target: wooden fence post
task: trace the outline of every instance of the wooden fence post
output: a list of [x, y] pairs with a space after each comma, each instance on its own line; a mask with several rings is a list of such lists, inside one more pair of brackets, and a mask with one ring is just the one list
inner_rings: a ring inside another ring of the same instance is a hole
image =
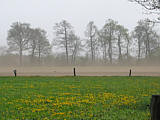
[[160, 95], [152, 95], [151, 103], [150, 106], [151, 116], [151, 120], [160, 120]]
[[131, 72], [132, 74], [131, 68], [129, 72], [129, 77], [131, 77]]
[[76, 72], [75, 68], [73, 69], [74, 75], [75, 76], [76, 76]]
[[17, 76], [17, 71], [15, 70], [13, 70], [15, 77]]

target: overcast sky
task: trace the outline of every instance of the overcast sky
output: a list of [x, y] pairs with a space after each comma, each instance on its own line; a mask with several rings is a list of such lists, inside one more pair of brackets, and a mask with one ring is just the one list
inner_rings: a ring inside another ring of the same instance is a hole
[[16, 21], [30, 23], [32, 27], [39, 27], [46, 30], [48, 33], [48, 37], [51, 42], [53, 38], [53, 27], [56, 22], [60, 22], [63, 18], [64, 19], [71, 23], [74, 28], [76, 32], [79, 36], [84, 37], [84, 33], [86, 26], [89, 21], [94, 21], [96, 25], [100, 28], [104, 25], [106, 19], [110, 18], [115, 20], [129, 29], [132, 30], [135, 26], [138, 20], [147, 17], [143, 14], [143, 10], [142, 7], [136, 4], [128, 2], [128, 0], [0, 0], [0, 46], [5, 45], [7, 45], [6, 39], [7, 35], [7, 32], [13, 22], [18, 22]]

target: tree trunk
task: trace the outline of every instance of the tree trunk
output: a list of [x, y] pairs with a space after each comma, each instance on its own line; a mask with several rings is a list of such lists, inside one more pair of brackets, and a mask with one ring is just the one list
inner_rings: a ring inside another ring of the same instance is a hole
[[94, 61], [94, 57], [93, 44], [93, 40], [92, 36], [90, 36], [91, 48], [91, 57], [93, 63]]
[[73, 61], [71, 61], [73, 65], [75, 65], [76, 57], [76, 47], [72, 52], [72, 57], [71, 55], [72, 60]]
[[150, 45], [150, 40], [148, 38], [148, 54], [149, 56], [147, 57], [151, 58], [151, 54]]
[[20, 66], [22, 65], [22, 47], [20, 46], [19, 54], [19, 58]]
[[107, 61], [107, 48], [105, 43], [104, 48], [104, 55], [105, 65]]
[[127, 43], [127, 60], [129, 60], [129, 40]]
[[35, 49], [32, 49], [31, 59], [31, 63], [34, 63], [34, 59]]
[[108, 55], [109, 53], [110, 64], [112, 64], [112, 31], [110, 31], [109, 42]]
[[151, 57], [150, 44], [149, 36], [149, 32], [147, 30], [146, 32], [146, 53], [147, 51], [146, 57], [149, 58]]
[[73, 55], [74, 62], [74, 66], [76, 64], [76, 60], [77, 52], [77, 46], [76, 44], [74, 51], [74, 57]]
[[65, 42], [66, 54], [66, 59], [67, 65], [69, 61], [68, 58], [68, 46], [67, 33], [67, 28], [65, 26], [65, 40], [66, 44]]
[[146, 40], [145, 47], [146, 47], [145, 52], [145, 56], [147, 59], [148, 55], [148, 45]]
[[112, 63], [112, 47], [111, 38], [109, 41], [109, 45], [108, 52], [111, 65]]
[[41, 62], [41, 50], [39, 45], [38, 57], [39, 61], [39, 65]]
[[121, 38], [119, 34], [118, 38], [118, 42], [119, 54], [119, 62], [123, 61], [122, 60], [122, 59], [121, 46], [121, 40], [120, 42]]
[[141, 48], [140, 39], [138, 39], [138, 62], [140, 60], [141, 52]]

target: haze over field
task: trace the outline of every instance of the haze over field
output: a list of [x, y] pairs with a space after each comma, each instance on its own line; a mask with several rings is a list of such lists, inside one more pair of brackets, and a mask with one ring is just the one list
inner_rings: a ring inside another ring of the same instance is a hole
[[[127, 0], [53, 0], [11, 0], [0, 0], [1, 27], [0, 28], [0, 62], [1, 70], [0, 75], [11, 75], [13, 69], [17, 69], [23, 75], [72, 75], [72, 66], [79, 66], [79, 73], [82, 75], [127, 75], [130, 68], [135, 68], [135, 75], [160, 75], [159, 67], [153, 67], [160, 64], [160, 38], [159, 23], [150, 22], [158, 17], [154, 14], [143, 14], [149, 12], [139, 5]], [[139, 68], [138, 66], [143, 66], [143, 68]], [[146, 71], [146, 69], [150, 69], [150, 71]], [[63, 66], [70, 66], [68, 67], [61, 67]], [[87, 66], [89, 67], [82, 67]]]
[[160, 0], [0, 0], [0, 66], [0, 119], [17, 120], [31, 119], [35, 120], [40, 119], [48, 120], [57, 119], [72, 120], [77, 119], [107, 119], [118, 120], [143, 119], [160, 120], [159, 112], [160, 100], [160, 28]]
[[70, 22], [75, 28], [76, 33], [80, 36], [84, 37], [84, 32], [86, 25], [89, 21], [95, 21], [95, 23], [98, 27], [102, 27], [105, 22], [106, 19], [110, 18], [115, 20], [129, 29], [132, 30], [136, 24], [136, 22], [140, 19], [145, 18], [144, 11], [141, 6], [131, 3], [126, 0], [71, 0], [37, 0], [4, 0], [0, 0], [0, 10], [1, 18], [0, 23], [1, 21], [0, 34], [0, 39], [1, 43], [0, 46], [5, 45], [7, 45], [6, 39], [7, 37], [7, 31], [9, 30], [10, 26], [12, 23], [17, 21], [30, 23], [32, 26], [36, 27], [40, 27], [46, 30], [48, 33], [49, 40], [52, 41], [53, 39], [53, 29], [54, 23], [58, 22], [64, 19]]

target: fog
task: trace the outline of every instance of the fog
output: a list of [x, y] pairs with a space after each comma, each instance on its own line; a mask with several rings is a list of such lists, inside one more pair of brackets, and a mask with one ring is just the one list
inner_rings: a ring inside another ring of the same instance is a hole
[[24, 1], [26, 0], [16, 0], [12, 1], [8, 0], [0, 0], [0, 11], [1, 17], [0, 38], [1, 44], [0, 46], [4, 45], [8, 45], [6, 40], [7, 36], [7, 32], [9, 29], [11, 24], [18, 21], [21, 22], [26, 22], [31, 24], [35, 27], [39, 27], [46, 30], [48, 35], [48, 38], [50, 42], [53, 40], [53, 27], [54, 23], [58, 22], [64, 19], [68, 21], [73, 25], [76, 32], [79, 36], [84, 37], [84, 32], [86, 25], [89, 21], [95, 21], [95, 22], [98, 27], [102, 27], [106, 19], [110, 18], [115, 20], [129, 29], [132, 30], [136, 24], [137, 21], [142, 18], [145, 18], [146, 15], [143, 14], [144, 11], [141, 6], [131, 3], [126, 0], [100, 0], [102, 1], [97, 0], [91, 1], [93, 0], [67, 0], [69, 1], [63, 0], [30, 0]]
[[19, 75], [30, 76], [32, 75], [37, 76], [72, 75], [73, 69], [75, 66], [79, 75], [84, 76], [88, 75], [103, 76], [120, 75], [124, 76], [128, 75], [128, 70], [133, 69], [133, 75], [160, 75], [159, 67], [160, 65], [160, 39], [159, 24], [151, 22], [149, 18], [156, 18], [157, 16], [150, 14], [143, 14], [147, 11], [139, 5], [125, 0], [112, 0], [108, 1], [104, 0], [81, 0], [77, 1], [73, 0], [53, 0], [55, 1], [47, 0], [30, 0], [26, 1], [22, 0], [16, 0], [12, 1], [8, 0], [0, 0], [1, 25], [0, 30], [0, 75], [5, 76], [12, 75], [13, 70], [17, 69]]

